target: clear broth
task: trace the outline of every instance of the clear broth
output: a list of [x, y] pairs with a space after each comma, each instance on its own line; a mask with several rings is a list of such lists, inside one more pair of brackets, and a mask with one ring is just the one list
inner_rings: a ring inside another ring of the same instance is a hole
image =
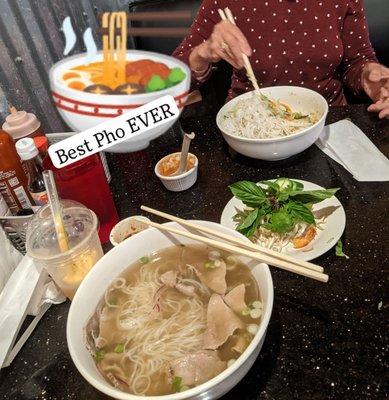
[[[120, 288], [114, 287], [124, 282], [120, 278], [125, 279], [125, 287], [130, 288], [140, 284], [140, 273], [153, 273], [157, 272], [159, 276], [170, 270], [177, 271], [181, 279], [187, 279], [194, 280], [201, 284], [197, 276], [188, 266], [198, 263], [206, 263], [209, 259], [210, 252], [215, 250], [203, 245], [179, 245], [166, 248], [150, 255], [146, 255], [126, 269], [108, 288], [95, 313], [86, 327], [87, 339], [90, 351], [95, 355], [98, 369], [110, 384], [130, 393], [150, 396], [157, 395], [164, 395], [174, 393], [172, 386], [168, 381], [166, 375], [166, 368], [162, 367], [150, 376], [150, 384], [146, 391], [138, 390], [134, 391], [125, 383], [127, 378], [135, 371], [132, 363], [124, 360], [126, 351], [138, 343], [131, 343], [131, 339], [126, 331], [119, 328], [117, 323], [121, 311], [128, 300], [127, 294]], [[233, 268], [227, 263], [226, 281], [227, 285], [227, 293], [236, 286], [243, 283], [246, 289], [245, 294], [245, 301], [247, 305], [261, 299], [257, 283], [246, 265], [238, 261]], [[231, 348], [239, 336], [245, 339], [245, 349], [249, 344], [254, 336], [246, 330], [238, 329], [217, 351], [221, 360], [226, 361], [236, 359], [241, 355]], [[207, 306], [212, 292], [209, 288], [209, 293], [196, 289], [196, 294], [192, 301], [198, 301], [204, 305], [200, 316], [205, 327]], [[188, 302], [188, 297], [173, 288], [169, 288], [163, 292], [161, 303], [165, 301]], [[104, 332], [109, 332], [107, 339], [100, 348], [96, 348], [95, 341], [91, 339], [99, 334], [101, 314], [105, 314]], [[158, 318], [153, 313], [152, 304], [149, 304], [149, 312], [150, 318], [157, 318], [156, 326], [159, 327], [158, 323], [162, 324], [171, 317], [174, 311], [162, 308]], [[249, 316], [238, 315], [245, 324], [259, 324], [260, 319], [253, 319]], [[122, 380], [116, 371], [115, 365], [120, 367], [125, 373]], [[219, 251], [223, 260], [227, 260], [229, 254]], [[117, 352], [125, 342], [125, 348], [119, 355]], [[190, 351], [201, 350], [202, 346], [198, 346]], [[153, 297], [148, 297], [148, 301], [155, 298], [155, 292]], [[101, 360], [101, 352], [105, 352]], [[141, 307], [148, 307], [143, 303]], [[141, 380], [138, 387], [142, 386]], [[149, 325], [145, 321], [145, 327]]]

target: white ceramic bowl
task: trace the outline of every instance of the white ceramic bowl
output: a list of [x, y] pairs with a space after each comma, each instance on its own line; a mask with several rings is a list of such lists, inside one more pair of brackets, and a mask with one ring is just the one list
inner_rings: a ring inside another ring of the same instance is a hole
[[188, 155], [194, 157], [195, 161], [193, 168], [192, 168], [184, 173], [176, 176], [164, 176], [159, 173], [159, 167], [162, 162], [167, 158], [175, 155], [181, 152], [177, 152], [168, 155], [162, 158], [156, 165], [154, 171], [156, 175], [160, 180], [167, 190], [178, 192], [186, 190], [195, 184], [197, 179], [198, 171], [198, 160], [196, 156], [192, 153], [188, 153]]
[[[73, 131], [81, 132], [109, 119], [143, 105], [164, 95], [173, 95], [181, 112], [189, 92], [191, 73], [187, 65], [172, 57], [157, 53], [137, 50], [127, 50], [127, 60], [133, 60], [148, 59], [166, 64], [169, 68], [180, 67], [186, 74], [184, 81], [172, 87], [158, 92], [129, 95], [103, 95], [84, 92], [69, 88], [62, 83], [60, 78], [64, 72], [76, 66], [83, 65], [86, 53], [81, 53], [64, 59], [54, 64], [49, 73], [50, 82], [53, 98], [60, 115]], [[174, 121], [170, 121], [147, 132], [136, 138], [123, 142], [111, 147], [107, 151], [120, 153], [140, 150], [147, 147], [150, 141], [164, 133], [173, 125]], [[96, 55], [96, 61], [103, 61], [103, 55], [101, 51]]]
[[116, 246], [123, 241], [127, 239], [131, 236], [133, 235], [134, 230], [138, 231], [134, 234], [140, 233], [139, 232], [149, 228], [147, 224], [135, 220], [135, 217], [145, 221], [150, 221], [149, 219], [143, 216], [139, 215], [137, 216], [132, 216], [124, 219], [118, 222], [112, 229], [110, 233], [110, 241], [113, 246]]
[[[78, 370], [87, 381], [97, 389], [113, 398], [125, 400], [144, 400], [145, 397], [125, 393], [107, 383], [97, 369], [93, 359], [85, 346], [83, 330], [110, 282], [130, 265], [146, 254], [180, 243], [185, 244], [194, 244], [193, 240], [167, 233], [163, 233], [153, 227], [135, 235], [121, 243], [100, 259], [88, 274], [80, 286], [71, 304], [67, 322], [67, 340], [70, 354]], [[264, 307], [264, 311], [258, 330], [251, 343], [237, 361], [221, 373], [209, 381], [192, 389], [183, 392], [161, 396], [148, 397], [148, 399], [165, 400], [180, 400], [189, 399], [194, 400], [217, 399], [227, 392], [241, 380], [251, 367], [258, 355], [263, 344], [273, 305], [273, 284], [268, 265], [248, 260], [254, 276], [258, 283]], [[248, 242], [249, 240], [235, 231], [215, 223], [204, 221], [192, 221], [239, 238]], [[169, 222], [168, 226], [184, 229], [176, 223]]]
[[328, 105], [326, 100], [318, 93], [307, 88], [291, 86], [275, 86], [261, 89], [262, 92], [271, 98], [280, 100], [289, 104], [294, 111], [308, 114], [314, 111], [321, 117], [315, 124], [295, 134], [289, 136], [269, 139], [255, 139], [240, 137], [233, 134], [233, 132], [228, 132], [222, 128], [223, 124], [223, 117], [238, 101], [252, 96], [252, 92], [245, 93], [233, 99], [227, 103], [219, 110], [216, 120], [217, 124], [229, 146], [237, 152], [252, 158], [271, 161], [282, 160], [297, 154], [303, 151], [312, 145], [318, 138], [323, 129], [328, 111]]

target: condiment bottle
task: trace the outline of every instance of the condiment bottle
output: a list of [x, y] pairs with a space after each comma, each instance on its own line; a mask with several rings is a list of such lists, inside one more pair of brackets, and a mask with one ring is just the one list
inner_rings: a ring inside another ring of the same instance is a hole
[[16, 214], [21, 209], [26, 208], [30, 208], [35, 204], [28, 190], [28, 183], [26, 175], [23, 169], [13, 141], [10, 135], [4, 131], [0, 129], [0, 192], [3, 196], [12, 214]]
[[41, 128], [41, 124], [34, 114], [21, 110], [16, 110], [15, 107], [10, 107], [11, 113], [6, 118], [6, 120], [2, 126], [3, 130], [10, 134], [14, 141], [26, 137], [30, 137], [41, 136], [45, 134]]
[[54, 167], [49, 156], [44, 159], [44, 169], [52, 170], [56, 181], [58, 192], [61, 198], [74, 200], [84, 205], [95, 212], [99, 220], [100, 224], [99, 236], [102, 243], [108, 242], [110, 232], [115, 225], [119, 222], [119, 219], [101, 160], [98, 154], [90, 156], [59, 169]]
[[39, 153], [38, 160], [39, 161], [41, 166], [43, 166], [43, 161], [47, 155], [47, 151], [49, 146], [47, 137], [45, 136], [37, 136], [33, 138], [34, 142], [35, 145], [38, 150]]
[[39, 157], [39, 152], [32, 138], [24, 138], [16, 141], [16, 149], [19, 156], [21, 160], [25, 162], [25, 166], [27, 170], [28, 182], [28, 189], [36, 204], [36, 205], [40, 206], [47, 203], [47, 195], [43, 177], [42, 174], [43, 170], [41, 165], [42, 163]]

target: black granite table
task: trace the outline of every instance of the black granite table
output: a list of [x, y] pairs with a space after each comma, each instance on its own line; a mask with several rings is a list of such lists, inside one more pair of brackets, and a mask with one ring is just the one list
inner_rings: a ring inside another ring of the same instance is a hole
[[[231, 195], [226, 185], [241, 179], [261, 180], [284, 176], [312, 181], [325, 187], [342, 187], [337, 195], [346, 210], [347, 224], [343, 239], [344, 249], [351, 259], [336, 257], [333, 248], [317, 260], [331, 276], [329, 282], [324, 284], [272, 269], [275, 297], [273, 312], [263, 348], [253, 367], [247, 375], [231, 392], [224, 396], [223, 400], [286, 399], [383, 399], [388, 391], [385, 381], [385, 372], [388, 341], [386, 321], [388, 300], [384, 269], [388, 267], [388, 238], [389, 188], [387, 183], [362, 183], [355, 181], [349, 173], [314, 146], [294, 158], [274, 163], [257, 161], [231, 154], [216, 128], [213, 115], [200, 120], [190, 119], [183, 122], [184, 129], [197, 132], [192, 150], [199, 158], [199, 178], [195, 186], [183, 193], [172, 193], [165, 190], [153, 173], [153, 167], [160, 157], [178, 149], [180, 145], [179, 133], [171, 132], [154, 141], [146, 151], [131, 154], [111, 155], [109, 159], [113, 177], [112, 188], [120, 217], [139, 214], [139, 205], [145, 204], [183, 217], [219, 221], [221, 212]], [[73, 364], [67, 349], [65, 331], [67, 314], [70, 302], [50, 308], [10, 368], [1, 371], [0, 395], [2, 399], [108, 399], [83, 380]], [[366, 112], [364, 104], [330, 110], [328, 123], [348, 117], [361, 128], [385, 154], [389, 153], [389, 129], [387, 121], [381, 121]], [[360, 161], [368, 164], [368, 158]]]

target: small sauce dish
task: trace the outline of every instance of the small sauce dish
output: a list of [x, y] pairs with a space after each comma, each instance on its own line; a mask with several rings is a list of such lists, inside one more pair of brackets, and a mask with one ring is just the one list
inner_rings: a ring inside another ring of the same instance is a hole
[[198, 160], [196, 156], [192, 153], [188, 153], [188, 161], [187, 165], [191, 168], [180, 175], [174, 175], [174, 169], [172, 170], [170, 175], [163, 175], [164, 170], [169, 171], [169, 168], [162, 169], [169, 163], [170, 159], [175, 162], [178, 160], [177, 167], [178, 168], [179, 161], [181, 152], [177, 152], [168, 155], [162, 158], [156, 165], [154, 171], [156, 175], [161, 181], [165, 188], [171, 191], [177, 192], [186, 190], [193, 186], [197, 179], [198, 171]]
[[134, 218], [138, 218], [149, 222], [149, 219], [145, 217], [141, 216], [132, 216], [122, 220], [113, 227], [110, 233], [110, 241], [113, 246], [116, 246], [123, 241], [132, 236], [150, 227], [145, 223], [140, 222], [135, 220]]

